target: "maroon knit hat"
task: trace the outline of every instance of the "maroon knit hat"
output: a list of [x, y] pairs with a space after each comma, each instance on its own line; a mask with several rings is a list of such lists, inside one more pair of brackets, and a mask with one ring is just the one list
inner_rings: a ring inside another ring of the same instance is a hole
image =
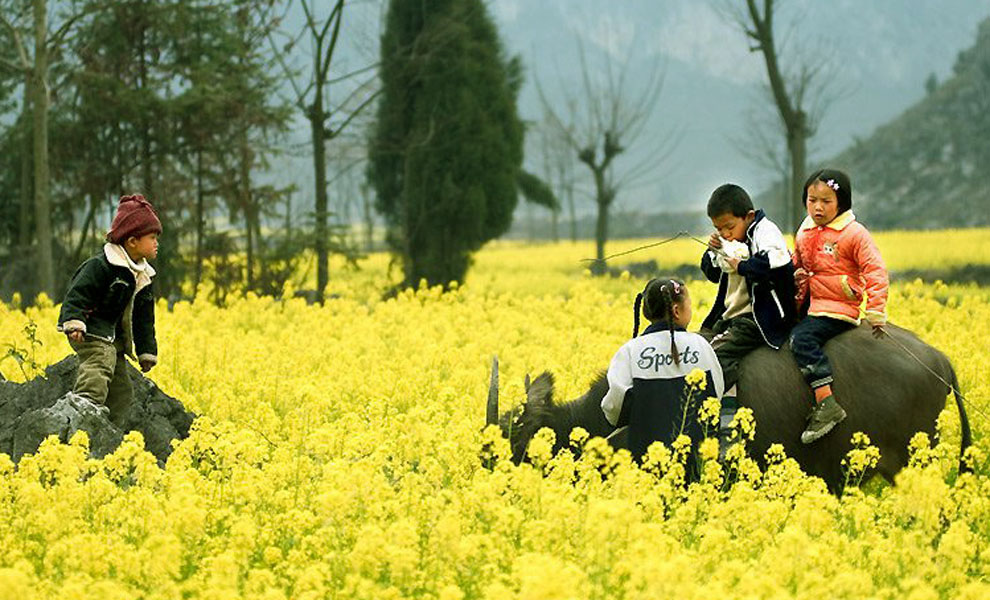
[[150, 203], [140, 194], [121, 196], [115, 217], [107, 234], [107, 240], [116, 244], [121, 244], [131, 237], [141, 237], [150, 233], [162, 233], [161, 223]]

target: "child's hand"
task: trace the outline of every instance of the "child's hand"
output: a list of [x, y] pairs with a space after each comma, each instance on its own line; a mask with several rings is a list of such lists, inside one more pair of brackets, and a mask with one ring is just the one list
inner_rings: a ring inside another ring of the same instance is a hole
[[72, 341], [79, 343], [83, 343], [85, 335], [83, 331], [79, 330], [74, 330], [72, 331], [66, 332], [67, 337]]
[[155, 361], [145, 360], [139, 360], [139, 364], [142, 372], [146, 373], [150, 371], [155, 365]]
[[714, 249], [721, 249], [722, 245], [721, 239], [718, 233], [712, 233], [709, 238], [708, 244], [709, 248]]
[[738, 266], [742, 260], [742, 259], [729, 256], [725, 256], [724, 260], [731, 270], [731, 272], [738, 272]]

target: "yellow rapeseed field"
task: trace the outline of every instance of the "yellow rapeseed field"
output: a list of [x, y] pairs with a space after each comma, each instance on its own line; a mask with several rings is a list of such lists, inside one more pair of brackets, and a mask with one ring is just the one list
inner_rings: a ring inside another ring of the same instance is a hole
[[[634, 277], [590, 278], [581, 259], [592, 255], [591, 244], [528, 245], [496, 242], [480, 253], [465, 285], [448, 293], [426, 288], [381, 301], [379, 293], [398, 277], [385, 256], [371, 256], [358, 272], [334, 265], [329, 300], [323, 307], [259, 297], [233, 297], [223, 309], [202, 301], [158, 304], [159, 365], [148, 375], [199, 416], [190, 437], [178, 443], [165, 469], [159, 469], [136, 433], [105, 460], [88, 459], [84, 434], [64, 446], [51, 439], [16, 466], [0, 454], [0, 599], [61, 598], [397, 598], [478, 599], [657, 598], [990, 598], [990, 373], [990, 287], [901, 282], [891, 287], [890, 318], [948, 354], [957, 370], [977, 442], [968, 457], [976, 472], [957, 476], [958, 421], [952, 409], [943, 414], [941, 443], [933, 449], [924, 435], [914, 439], [912, 463], [892, 486], [871, 483], [836, 497], [774, 450], [765, 474], [745, 460], [730, 487], [716, 461], [706, 461], [701, 481], [687, 489], [680, 485], [682, 447], [653, 450], [644, 468], [634, 466], [625, 452], [613, 454], [602, 440], [572, 435], [572, 451], [550, 457], [548, 436], [538, 436], [530, 448], [531, 464], [511, 465], [507, 445], [493, 428], [482, 430], [490, 360], [499, 355], [503, 404], [522, 400], [524, 375], [548, 369], [557, 374], [557, 399], [576, 397], [631, 333], [633, 297], [646, 281]], [[892, 270], [942, 268], [990, 260], [990, 231], [879, 234], [878, 240]], [[38, 325], [34, 360], [44, 367], [71, 353], [55, 326], [58, 307], [44, 298], [30, 309], [0, 304], [0, 342], [30, 348], [25, 326]], [[615, 265], [656, 259], [662, 270], [697, 261], [701, 247], [688, 239], [616, 259]], [[715, 294], [714, 286], [698, 280], [690, 284], [698, 326]], [[859, 439], [849, 461], [855, 473], [876, 458], [868, 440]], [[0, 363], [3, 375], [17, 382], [31, 375], [9, 360]], [[634, 248], [640, 241], [610, 243], [611, 253]], [[499, 457], [491, 470], [482, 466], [482, 454]]]

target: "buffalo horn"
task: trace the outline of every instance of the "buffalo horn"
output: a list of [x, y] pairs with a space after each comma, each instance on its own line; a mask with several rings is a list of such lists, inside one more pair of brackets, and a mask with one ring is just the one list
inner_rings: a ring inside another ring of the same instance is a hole
[[498, 387], [499, 383], [498, 364], [498, 360], [497, 355], [493, 357], [490, 384], [488, 395], [486, 414], [486, 425], [496, 425], [498, 422]]

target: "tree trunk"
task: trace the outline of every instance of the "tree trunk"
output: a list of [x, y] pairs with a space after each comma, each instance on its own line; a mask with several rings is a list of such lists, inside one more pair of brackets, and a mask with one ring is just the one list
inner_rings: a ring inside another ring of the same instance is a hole
[[791, 166], [789, 196], [786, 206], [786, 213], [788, 232], [794, 234], [800, 224], [802, 214], [798, 209], [805, 203], [802, 197], [803, 185], [805, 179], [807, 134], [803, 123], [799, 121], [793, 131], [789, 131], [789, 147]]
[[576, 212], [573, 194], [573, 186], [569, 182], [566, 186], [566, 196], [568, 204], [570, 225], [570, 233], [571, 241], [576, 243], [578, 238]]
[[286, 193], [285, 226], [285, 232], [286, 240], [288, 241], [292, 239], [292, 191]]
[[35, 213], [36, 235], [38, 247], [38, 265], [39, 289], [51, 296], [55, 295], [54, 273], [52, 251], [53, 246], [49, 192], [47, 113], [48, 107], [47, 73], [48, 67], [47, 40], [47, 0], [33, 0], [34, 20], [35, 61], [31, 87], [33, 111], [33, 138]]
[[204, 198], [202, 149], [197, 149], [196, 166], [196, 229], [195, 252], [195, 273], [194, 296], [202, 280], [202, 270], [204, 258], [204, 250], [203, 243], [205, 224], [204, 206], [205, 206]]
[[805, 176], [806, 148], [808, 133], [807, 116], [799, 103], [792, 103], [792, 99], [788, 93], [784, 76], [779, 66], [773, 31], [774, 4], [772, 0], [765, 2], [762, 17], [754, 0], [747, 0], [747, 6], [754, 30], [748, 32], [750, 36], [756, 40], [763, 56], [771, 91], [785, 130], [791, 164], [789, 185], [785, 186], [790, 196], [785, 204], [784, 216], [787, 230], [793, 233], [799, 225], [797, 217], [800, 213], [796, 207], [803, 204], [800, 197]]
[[257, 215], [252, 197], [250, 171], [251, 164], [253, 159], [245, 129], [239, 136], [240, 153], [239, 160], [239, 201], [243, 211], [246, 231], [247, 258], [246, 267], [246, 291], [254, 290], [255, 241], [255, 222]]
[[372, 208], [372, 203], [370, 195], [365, 188], [362, 192], [362, 198], [365, 227], [365, 244], [366, 252], [370, 253], [373, 249], [374, 239], [374, 218]]
[[596, 245], [596, 260], [592, 265], [591, 272], [595, 275], [601, 275], [605, 274], [604, 250], [608, 234], [608, 214], [611, 202], [610, 192], [606, 189], [605, 174], [605, 168], [592, 168], [596, 187], [596, 201], [598, 208], [595, 233]]
[[22, 112], [17, 124], [20, 130], [22, 142], [21, 149], [21, 172], [18, 235], [18, 247], [25, 251], [31, 243], [31, 231], [30, 212], [33, 204], [32, 195], [32, 159], [31, 155], [33, 126], [31, 101], [33, 96], [31, 89], [32, 76], [25, 79], [25, 88], [22, 103]]
[[88, 194], [89, 203], [89, 207], [81, 229], [78, 243], [72, 255], [72, 264], [78, 264], [81, 260], [84, 251], [85, 251], [88, 232], [94, 221], [97, 208], [97, 198], [94, 193]]
[[596, 241], [596, 260], [592, 267], [592, 273], [596, 275], [600, 275], [604, 273], [605, 269], [604, 259], [605, 255], [604, 250], [607, 239], [608, 223], [608, 214], [609, 208], [607, 204], [599, 202], [596, 223], [595, 239]]
[[309, 117], [311, 125], [315, 181], [315, 221], [314, 225], [315, 245], [317, 257], [317, 285], [316, 294], [317, 302], [322, 304], [324, 300], [324, 292], [328, 282], [328, 233], [327, 222], [328, 218], [327, 209], [328, 205], [326, 171], [326, 149], [325, 114], [323, 108], [322, 88], [317, 86], [313, 105], [310, 111]]

